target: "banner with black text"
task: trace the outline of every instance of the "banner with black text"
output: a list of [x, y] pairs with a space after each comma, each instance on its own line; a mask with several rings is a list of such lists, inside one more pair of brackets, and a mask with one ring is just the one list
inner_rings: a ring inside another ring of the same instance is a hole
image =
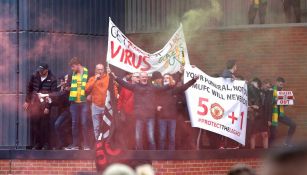
[[248, 101], [247, 90], [247, 85], [245, 81], [234, 80], [222, 78], [214, 78], [209, 76], [197, 68], [186, 65], [184, 76], [184, 81], [187, 82], [195, 76], [198, 75], [199, 79], [196, 83], [185, 92], [192, 126], [204, 129], [224, 136], [234, 140], [244, 145], [245, 145]]
[[[143, 50], [130, 41], [119, 29], [112, 21], [113, 20], [109, 19], [108, 49], [107, 56], [107, 63], [108, 63], [121, 69], [131, 73], [145, 71], [151, 73], [155, 71], [159, 71], [163, 74], [168, 73], [175, 73], [179, 71], [181, 66], [185, 64], [189, 64], [189, 60], [185, 41], [183, 31], [181, 25], [179, 28], [167, 43], [162, 49], [154, 53], [148, 53]], [[150, 42], [147, 44], [151, 44]]]

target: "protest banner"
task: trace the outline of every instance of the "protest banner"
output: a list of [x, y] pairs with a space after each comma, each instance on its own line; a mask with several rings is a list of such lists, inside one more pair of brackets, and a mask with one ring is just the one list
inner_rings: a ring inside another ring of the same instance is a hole
[[247, 116], [248, 98], [247, 85], [245, 81], [241, 81], [222, 78], [214, 78], [209, 76], [197, 68], [188, 65], [185, 67], [184, 82], [187, 82], [195, 76], [199, 76], [199, 80], [185, 92], [187, 100], [192, 127], [196, 127], [204, 129], [224, 136], [234, 140], [244, 145], [245, 145]]
[[294, 105], [294, 96], [292, 91], [277, 91], [277, 105]]
[[186, 45], [182, 28], [182, 24], [175, 33], [167, 43], [162, 49], [154, 53], [148, 53], [143, 50], [130, 41], [119, 29], [112, 21], [113, 20], [109, 19], [109, 29], [108, 42], [107, 63], [108, 63], [121, 69], [131, 73], [145, 71], [151, 73], [155, 71], [159, 71], [163, 74], [168, 73], [175, 73], [179, 71], [181, 66], [185, 64], [189, 64], [189, 60]]

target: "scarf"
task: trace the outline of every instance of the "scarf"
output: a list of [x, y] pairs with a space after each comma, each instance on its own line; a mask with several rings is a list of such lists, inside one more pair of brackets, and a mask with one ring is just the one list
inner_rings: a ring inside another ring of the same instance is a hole
[[[71, 87], [70, 92], [69, 101], [76, 101], [77, 99], [77, 77], [75, 73], [74, 72], [72, 76]], [[82, 81], [81, 88], [81, 98], [80, 96], [81, 101], [85, 101], [86, 100], [85, 93], [85, 88], [88, 76], [88, 69], [84, 67], [83, 70], [83, 74], [81, 76], [81, 83]]]
[[[284, 117], [284, 106], [280, 106], [282, 105], [278, 106], [278, 105], [274, 103], [273, 108], [272, 120], [272, 124], [273, 126], [277, 126], [278, 124], [278, 118], [280, 117]], [[273, 102], [275, 102], [277, 98], [277, 86], [274, 86], [273, 89]]]

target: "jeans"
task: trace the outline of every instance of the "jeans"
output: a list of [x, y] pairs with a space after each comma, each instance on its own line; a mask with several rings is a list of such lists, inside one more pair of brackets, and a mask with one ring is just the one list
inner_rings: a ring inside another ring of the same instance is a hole
[[81, 119], [82, 134], [83, 136], [83, 143], [84, 147], [89, 147], [89, 141], [88, 130], [87, 123], [88, 125], [88, 120], [87, 116], [88, 110], [87, 104], [84, 102], [82, 103], [71, 103], [70, 107], [70, 111], [72, 118], [72, 133], [73, 141], [72, 146], [77, 146], [80, 144], [79, 129], [79, 125]]
[[[291, 141], [296, 129], [296, 125], [294, 121], [290, 118], [286, 116], [282, 117], [278, 117], [279, 123], [282, 123], [288, 126], [289, 127], [287, 136], [285, 142], [285, 144], [291, 144]], [[271, 144], [275, 141], [276, 137], [277, 130], [277, 126], [271, 126], [270, 131], [270, 144]]]
[[95, 138], [97, 141], [100, 133], [100, 124], [102, 117], [103, 112], [104, 114], [104, 108], [98, 106], [93, 103], [92, 102], [91, 109], [92, 115], [93, 127]]
[[151, 150], [155, 150], [156, 148], [155, 140], [154, 135], [155, 119], [153, 118], [150, 118], [146, 119], [136, 119], [136, 127], [135, 131], [136, 141], [136, 149], [139, 150], [143, 150], [143, 133], [144, 127], [146, 124], [147, 130], [147, 135], [149, 143], [149, 149]]
[[175, 142], [176, 124], [176, 120], [174, 119], [160, 119], [159, 122], [159, 149], [164, 151], [166, 143], [166, 137], [168, 133], [169, 144], [168, 147], [169, 150], [175, 150]]
[[64, 124], [64, 123], [69, 121], [70, 119], [70, 113], [69, 109], [67, 109], [63, 111], [57, 119], [54, 124], [56, 136], [58, 138], [56, 139], [58, 143], [57, 144], [58, 147], [60, 148], [64, 146], [65, 138], [63, 134], [63, 132], [64, 132], [62, 127]]

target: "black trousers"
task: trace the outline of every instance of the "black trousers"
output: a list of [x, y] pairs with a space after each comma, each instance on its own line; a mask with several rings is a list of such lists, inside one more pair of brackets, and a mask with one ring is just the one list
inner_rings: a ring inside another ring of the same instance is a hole
[[295, 17], [295, 21], [296, 23], [300, 23], [301, 21], [301, 13], [300, 4], [300, 0], [284, 0], [283, 7], [284, 5], [284, 11], [286, 16], [287, 22], [292, 22], [292, 18], [291, 7], [293, 7], [293, 9]]
[[50, 137], [50, 114], [44, 114], [43, 111], [42, 112], [34, 115], [31, 115], [30, 121], [31, 123], [31, 132], [32, 146], [38, 146], [40, 147], [46, 145], [50, 145], [49, 141]]
[[258, 8], [253, 2], [251, 5], [250, 5], [248, 14], [249, 24], [254, 24], [255, 17], [256, 17], [258, 11], [260, 22], [260, 24], [264, 24], [265, 23], [265, 19], [266, 13], [267, 4], [266, 2], [264, 3], [260, 3]]

